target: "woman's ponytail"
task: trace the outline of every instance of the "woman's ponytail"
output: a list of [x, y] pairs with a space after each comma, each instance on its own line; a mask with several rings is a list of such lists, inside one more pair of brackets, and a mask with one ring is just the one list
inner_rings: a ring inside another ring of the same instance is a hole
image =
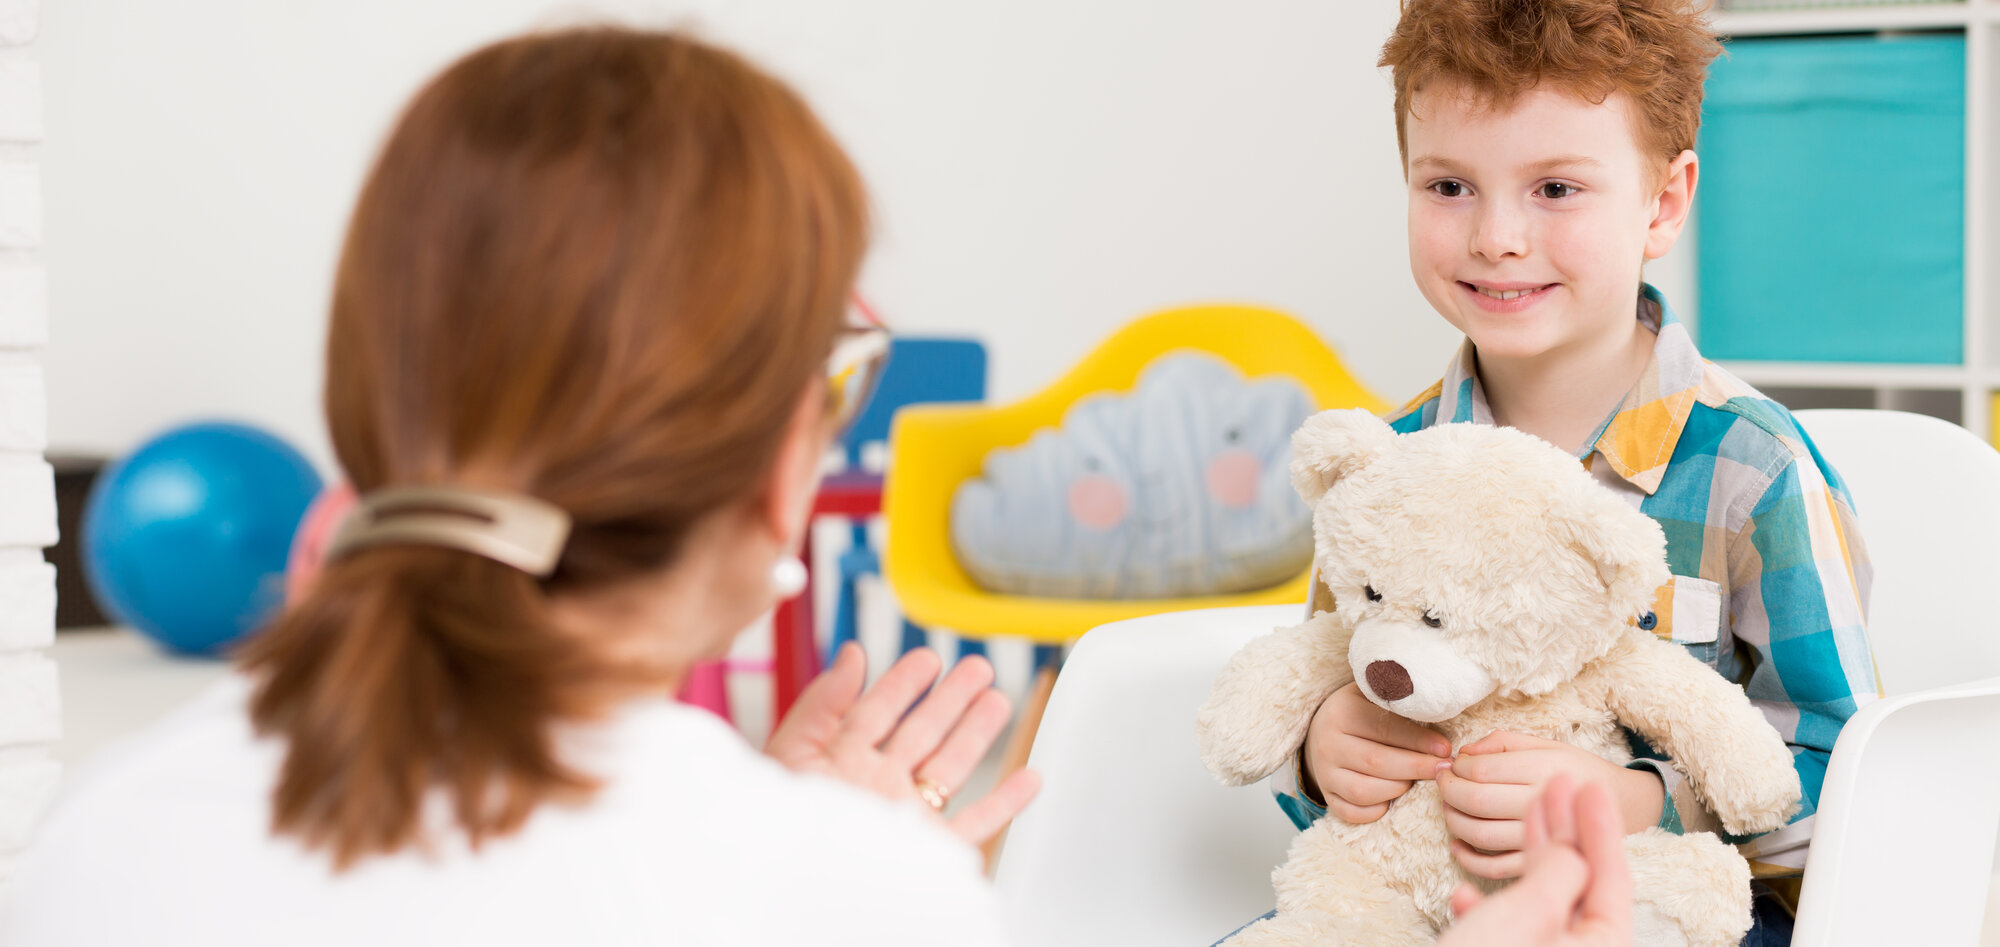
[[582, 704], [583, 696], [605, 693], [589, 683], [603, 674], [586, 643], [553, 627], [535, 578], [463, 551], [406, 545], [373, 549], [328, 564], [308, 596], [244, 649], [242, 664], [258, 681], [250, 710], [261, 734], [280, 738], [288, 749], [273, 796], [273, 829], [330, 850], [337, 868], [421, 841], [426, 800], [434, 788], [444, 791], [454, 820], [474, 843], [517, 829], [539, 802], [587, 793], [595, 784], [560, 760], [548, 722], [589, 716], [596, 709]]

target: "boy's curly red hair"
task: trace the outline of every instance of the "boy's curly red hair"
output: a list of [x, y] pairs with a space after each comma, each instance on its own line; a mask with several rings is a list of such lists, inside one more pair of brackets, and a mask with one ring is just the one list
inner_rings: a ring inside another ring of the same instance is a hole
[[1634, 137], [1642, 151], [1668, 161], [1695, 144], [1707, 65], [1722, 51], [1705, 19], [1706, 4], [1684, 0], [1403, 0], [1401, 16], [1377, 63], [1392, 68], [1399, 149], [1407, 163], [1406, 122], [1413, 94], [1428, 83], [1442, 81], [1462, 85], [1492, 107], [1505, 108], [1518, 96], [1546, 82], [1598, 103], [1619, 92], [1633, 102]]

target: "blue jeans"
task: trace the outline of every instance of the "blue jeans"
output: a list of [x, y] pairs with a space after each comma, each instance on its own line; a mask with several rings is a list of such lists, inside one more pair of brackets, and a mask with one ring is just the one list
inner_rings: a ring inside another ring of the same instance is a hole
[[[1741, 943], [1741, 947], [1790, 947], [1793, 930], [1793, 917], [1777, 897], [1761, 884], [1753, 886], [1752, 926]], [[1258, 921], [1275, 916], [1275, 909], [1246, 923], [1211, 946], [1218, 947], [1230, 937]]]
[[1752, 926], [1741, 943], [1742, 947], [1787, 947], [1791, 944], [1794, 923], [1792, 914], [1771, 890], [1760, 884], [1753, 884], [1753, 905]]

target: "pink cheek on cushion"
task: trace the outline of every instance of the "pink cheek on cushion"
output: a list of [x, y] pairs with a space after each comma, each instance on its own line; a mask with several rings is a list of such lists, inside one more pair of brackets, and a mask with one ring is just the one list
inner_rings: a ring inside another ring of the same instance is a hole
[[1263, 466], [1256, 456], [1245, 450], [1233, 449], [1222, 453], [1211, 462], [1204, 475], [1209, 494], [1225, 507], [1235, 509], [1247, 509], [1255, 504]]
[[1110, 529], [1118, 525], [1128, 514], [1129, 498], [1123, 487], [1113, 478], [1098, 473], [1079, 477], [1071, 483], [1067, 496], [1069, 512], [1073, 519], [1082, 525], [1096, 529]]

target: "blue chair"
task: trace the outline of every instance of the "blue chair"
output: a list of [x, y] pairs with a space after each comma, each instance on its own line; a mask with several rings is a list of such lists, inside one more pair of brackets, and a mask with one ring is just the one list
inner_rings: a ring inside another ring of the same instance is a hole
[[[987, 355], [981, 342], [968, 339], [899, 337], [892, 340], [887, 363], [871, 399], [843, 437], [842, 446], [849, 471], [864, 470], [863, 457], [869, 444], [886, 443], [894, 414], [903, 407], [916, 403], [981, 402], [986, 396]], [[834, 625], [827, 658], [857, 636], [858, 623], [856, 586], [861, 575], [881, 575], [880, 555], [869, 540], [867, 521], [857, 520], [851, 524], [851, 546], [838, 558], [839, 582]], [[906, 652], [927, 642], [925, 630], [904, 618], [900, 650]], [[959, 654], [985, 653], [984, 641], [962, 640]]]

